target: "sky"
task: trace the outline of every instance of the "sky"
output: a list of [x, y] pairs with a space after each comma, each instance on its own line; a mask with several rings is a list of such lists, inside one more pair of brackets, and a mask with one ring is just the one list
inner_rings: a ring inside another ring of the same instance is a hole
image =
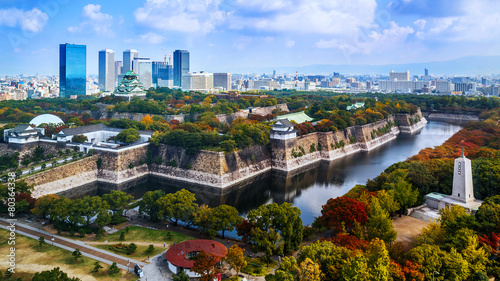
[[372, 65], [440, 61], [468, 56], [487, 55], [500, 55], [500, 0], [261, 0], [108, 0], [104, 1], [60, 0], [0, 0], [0, 74], [58, 74], [59, 43], [87, 44], [87, 74], [98, 74], [98, 50], [111, 49], [115, 51], [115, 60], [122, 60], [123, 51], [130, 48], [138, 50], [141, 57], [149, 57], [154, 60], [163, 60], [164, 53], [170, 54], [177, 49], [189, 49], [191, 58], [191, 71], [232, 72], [244, 69], [251, 73], [252, 68], [303, 66], [315, 64], [351, 65], [362, 64]]

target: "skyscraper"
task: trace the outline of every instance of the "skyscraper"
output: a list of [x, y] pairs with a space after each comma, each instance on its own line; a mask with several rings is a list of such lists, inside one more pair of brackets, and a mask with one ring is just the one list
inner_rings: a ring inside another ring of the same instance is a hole
[[174, 86], [182, 87], [182, 76], [188, 73], [190, 68], [189, 67], [189, 52], [186, 50], [175, 50], [173, 56], [174, 54]]
[[146, 90], [153, 86], [152, 79], [152, 61], [148, 58], [134, 58], [133, 63], [133, 72], [137, 74], [139, 80], [143, 85]]
[[222, 87], [224, 91], [225, 90], [227, 91], [231, 90], [231, 74], [229, 73], [214, 73], [213, 76], [214, 82], [214, 87]]
[[115, 68], [114, 51], [108, 49], [103, 50], [99, 51], [99, 90], [109, 92], [113, 92], [115, 87]]
[[129, 71], [133, 71], [133, 66], [132, 66], [134, 58], [136, 58], [139, 56], [138, 51], [133, 49], [128, 49], [130, 50], [125, 50], [123, 53], [123, 69], [122, 73], [125, 73]]
[[115, 86], [117, 86], [119, 82], [122, 75], [123, 66], [123, 62], [121, 61], [115, 61]]
[[74, 95], [78, 96], [82, 96], [86, 95], [86, 45], [66, 44], [60, 44], [60, 62], [59, 66], [60, 92], [59, 96], [68, 98]]
[[425, 75], [426, 76], [430, 75], [428, 73], [428, 69], [426, 68], [424, 69]]

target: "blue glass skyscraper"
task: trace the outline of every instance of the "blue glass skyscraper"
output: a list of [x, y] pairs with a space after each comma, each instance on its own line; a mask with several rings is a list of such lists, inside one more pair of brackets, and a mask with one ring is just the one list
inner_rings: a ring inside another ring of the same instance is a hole
[[176, 86], [181, 87], [182, 77], [185, 74], [189, 72], [189, 52], [186, 50], [175, 50], [173, 56], [174, 56], [173, 61], [174, 59], [174, 75], [173, 80], [174, 86]]
[[59, 96], [68, 98], [73, 95], [80, 96], [86, 96], [86, 45], [66, 44], [60, 44], [60, 67], [59, 71], [60, 87], [60, 92]]

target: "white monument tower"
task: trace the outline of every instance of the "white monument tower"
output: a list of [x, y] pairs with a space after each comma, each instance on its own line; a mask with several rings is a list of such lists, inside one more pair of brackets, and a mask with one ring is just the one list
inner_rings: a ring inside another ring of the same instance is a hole
[[473, 184], [471, 163], [470, 159], [465, 158], [464, 153], [463, 146], [462, 149], [462, 154], [460, 158], [455, 159], [454, 166], [452, 197], [454, 200], [462, 202], [467, 204], [475, 201], [474, 195]]

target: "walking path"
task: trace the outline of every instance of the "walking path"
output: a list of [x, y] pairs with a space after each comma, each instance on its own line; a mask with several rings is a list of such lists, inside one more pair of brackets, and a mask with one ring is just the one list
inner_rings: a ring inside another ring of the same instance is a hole
[[[65, 249], [72, 252], [76, 249], [79, 249], [83, 255], [96, 260], [109, 264], [116, 262], [119, 267], [126, 270], [129, 269], [133, 269], [134, 264], [139, 264], [142, 268], [147, 264], [131, 259], [127, 259], [119, 255], [87, 245], [86, 243], [69, 239], [40, 230], [21, 223], [18, 220], [15, 225], [16, 233], [35, 239], [37, 239], [42, 236], [45, 238], [46, 243]], [[9, 225], [6, 219], [0, 217], [0, 227], [6, 230]], [[54, 237], [54, 241], [50, 240]]]

